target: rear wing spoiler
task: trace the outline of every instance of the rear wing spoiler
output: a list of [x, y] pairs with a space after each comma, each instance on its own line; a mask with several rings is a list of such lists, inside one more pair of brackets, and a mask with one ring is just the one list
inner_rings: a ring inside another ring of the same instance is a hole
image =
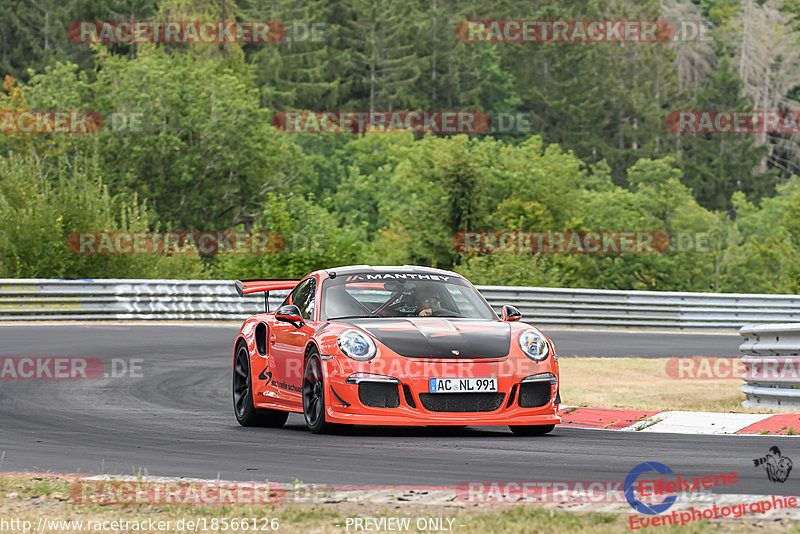
[[292, 290], [299, 283], [300, 279], [247, 279], [234, 281], [237, 292], [240, 296], [253, 293], [262, 292], [268, 293], [274, 290]]
[[269, 313], [268, 299], [270, 291], [277, 290], [292, 290], [301, 281], [298, 279], [247, 279], [245, 280], [239, 280], [235, 281], [235, 286], [238, 294], [241, 298], [246, 294], [264, 292], [264, 300], [265, 312]]

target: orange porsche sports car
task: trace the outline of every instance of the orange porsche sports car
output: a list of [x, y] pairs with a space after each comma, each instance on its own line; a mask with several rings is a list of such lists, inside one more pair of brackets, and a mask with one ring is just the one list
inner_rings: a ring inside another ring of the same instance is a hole
[[312, 433], [332, 432], [344, 425], [507, 425], [518, 435], [540, 435], [550, 432], [559, 421], [559, 373], [555, 346], [538, 328], [520, 321], [521, 313], [513, 306], [504, 306], [499, 317], [471, 283], [455, 272], [413, 266], [393, 267], [351, 266], [317, 271], [300, 280], [244, 280], [235, 282], [239, 295], [277, 290], [292, 290], [275, 312], [255, 315], [245, 321], [236, 340], [233, 361], [233, 396], [235, 416], [242, 426], [283, 426], [290, 412], [303, 413]]

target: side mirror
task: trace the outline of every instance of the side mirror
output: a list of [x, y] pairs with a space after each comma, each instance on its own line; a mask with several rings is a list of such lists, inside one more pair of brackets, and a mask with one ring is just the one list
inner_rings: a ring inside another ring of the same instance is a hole
[[304, 321], [297, 306], [292, 304], [280, 307], [275, 313], [276, 320], [291, 323], [295, 328], [299, 328], [304, 325]]
[[511, 322], [518, 321], [522, 318], [522, 314], [516, 307], [508, 305], [503, 305], [501, 311], [501, 320], [505, 322]]

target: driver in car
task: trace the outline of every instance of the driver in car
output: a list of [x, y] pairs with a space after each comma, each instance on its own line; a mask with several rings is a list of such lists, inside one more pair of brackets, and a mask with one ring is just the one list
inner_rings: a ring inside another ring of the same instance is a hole
[[434, 296], [427, 296], [418, 300], [418, 308], [421, 308], [421, 312], [420, 310], [417, 316], [424, 317], [432, 316], [434, 312], [442, 309], [441, 307], [439, 298]]

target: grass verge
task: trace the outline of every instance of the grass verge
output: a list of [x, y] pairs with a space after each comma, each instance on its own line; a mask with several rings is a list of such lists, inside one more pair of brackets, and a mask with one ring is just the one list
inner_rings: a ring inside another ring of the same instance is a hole
[[746, 398], [740, 389], [744, 382], [740, 379], [676, 379], [669, 376], [666, 371], [667, 359], [645, 358], [562, 358], [559, 362], [561, 381], [561, 397], [564, 405], [653, 410], [677, 410], [750, 413], [782, 413], [778, 411], [762, 408], [744, 408], [741, 404]]
[[[356, 532], [353, 526], [347, 527], [347, 518], [408, 518], [412, 527], [404, 532], [443, 532], [434, 528], [417, 529], [417, 521], [430, 518], [443, 520], [442, 525], [450, 525], [450, 532], [462, 534], [519, 533], [600, 533], [629, 531], [628, 513], [593, 511], [575, 512], [556, 508], [563, 505], [497, 505], [429, 504], [393, 502], [385, 503], [345, 502], [307, 504], [233, 505], [144, 505], [140, 504], [108, 505], [77, 504], [69, 501], [69, 486], [73, 481], [48, 475], [26, 476], [0, 475], [0, 521], [28, 521], [35, 526], [43, 516], [50, 522], [46, 532], [95, 532], [89, 522], [140, 521], [170, 522], [171, 527], [149, 531], [167, 533], [188, 531], [177, 527], [178, 522], [205, 520], [209, 526], [215, 518], [267, 518], [277, 520], [277, 530], [259, 528], [258, 532], [305, 533], [337, 533]], [[701, 533], [720, 532], [741, 533], [759, 530], [774, 532], [800, 532], [798, 525], [787, 520], [743, 519], [735, 520], [703, 521], [680, 527], [657, 527], [658, 532], [686, 532]], [[213, 532], [253, 532], [253, 528], [219, 528], [206, 530]], [[75, 523], [69, 528], [59, 529], [52, 524], [56, 521], [81, 521], [80, 529]], [[101, 532], [122, 532], [118, 530], [104, 528]], [[5, 528], [4, 532], [19, 532], [23, 531]]]

